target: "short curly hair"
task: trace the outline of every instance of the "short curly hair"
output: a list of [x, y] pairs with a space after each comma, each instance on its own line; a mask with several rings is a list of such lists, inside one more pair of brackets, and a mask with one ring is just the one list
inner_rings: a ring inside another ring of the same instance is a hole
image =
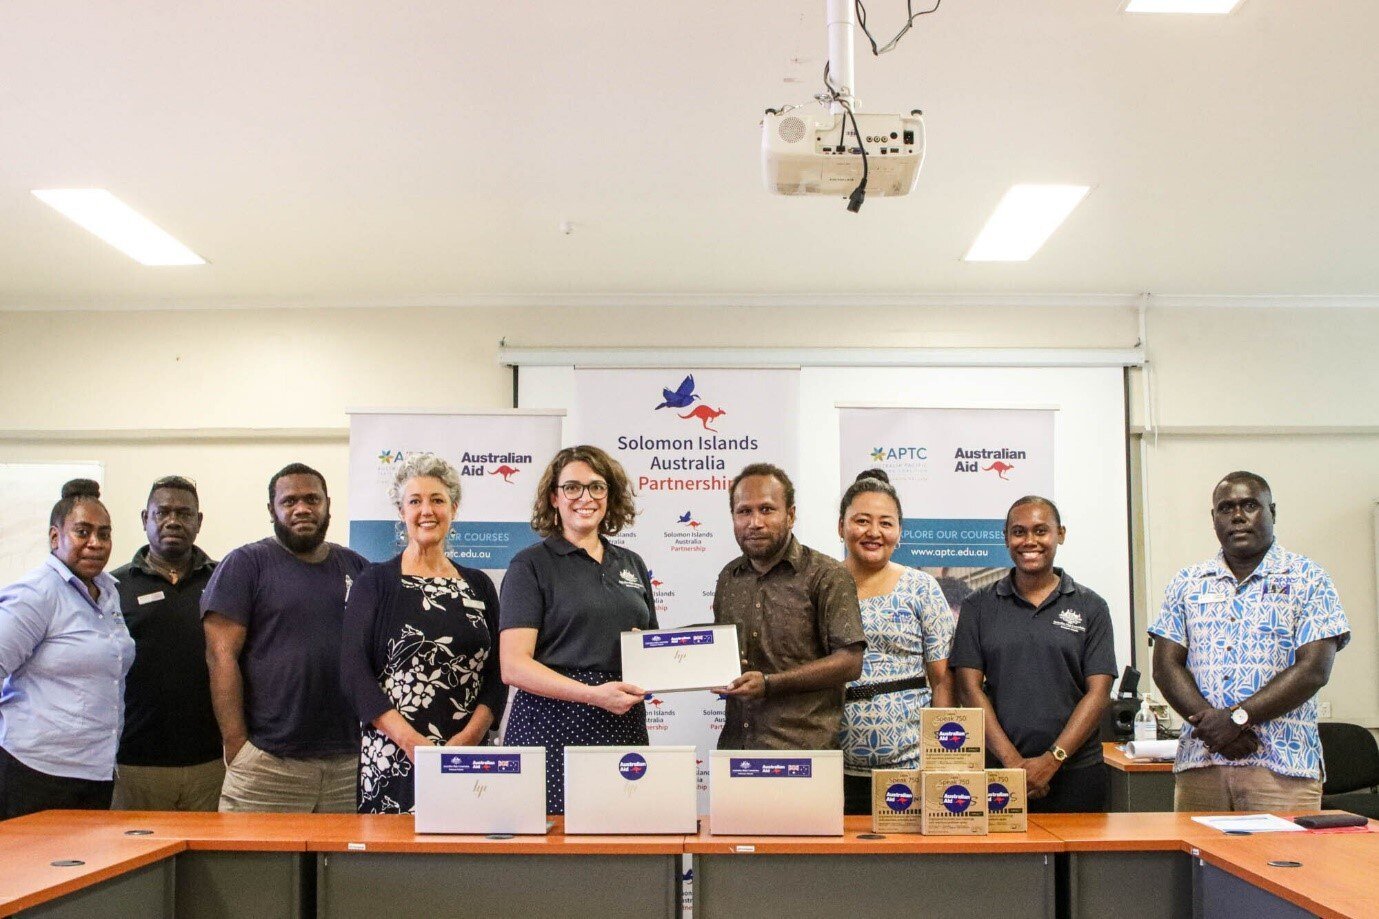
[[440, 480], [445, 486], [453, 506], [458, 506], [461, 498], [461, 487], [459, 474], [453, 465], [434, 453], [422, 452], [408, 455], [395, 469], [393, 481], [388, 490], [389, 497], [396, 508], [401, 511], [406, 483], [414, 477], [430, 477]]
[[561, 520], [552, 500], [561, 470], [572, 462], [581, 461], [587, 464], [608, 483], [605, 514], [598, 531], [605, 536], [615, 535], [635, 521], [634, 492], [623, 466], [605, 451], [592, 445], [578, 445], [561, 449], [546, 467], [539, 481], [534, 499], [531, 520], [531, 527], [543, 537], [559, 534], [562, 529]]

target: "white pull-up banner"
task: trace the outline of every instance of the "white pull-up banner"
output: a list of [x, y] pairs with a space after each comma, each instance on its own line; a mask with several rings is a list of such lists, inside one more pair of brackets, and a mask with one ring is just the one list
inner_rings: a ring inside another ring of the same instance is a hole
[[515, 553], [538, 540], [529, 525], [537, 479], [559, 447], [563, 413], [501, 412], [478, 413], [378, 412], [356, 411], [350, 413], [350, 547], [375, 562], [394, 557], [407, 544], [404, 528], [388, 494], [398, 465], [410, 454], [432, 451], [455, 466], [461, 477], [461, 504], [447, 541], [447, 554], [461, 564], [500, 573], [506, 569]]
[[926, 569], [1002, 568], [1010, 564], [1003, 537], [1004, 517], [1010, 505], [1020, 497], [1033, 494], [1054, 500], [1054, 409], [1030, 409], [839, 407], [841, 488], [846, 489], [863, 470], [883, 468], [898, 492], [904, 513], [902, 538], [893, 559], [901, 564]]
[[[638, 517], [635, 526], [619, 535], [616, 541], [641, 555], [651, 570], [659, 623], [664, 628], [712, 622], [711, 602], [718, 572], [740, 553], [733, 534], [728, 488], [732, 478], [751, 462], [771, 462], [792, 473], [796, 467], [798, 371], [777, 369], [577, 369], [572, 431], [567, 432], [567, 443], [588, 443], [604, 448], [624, 466], [637, 495]], [[648, 730], [654, 744], [694, 744], [698, 749], [701, 791], [707, 787], [707, 755], [722, 727], [723, 703], [709, 692], [656, 693], [648, 701]]]

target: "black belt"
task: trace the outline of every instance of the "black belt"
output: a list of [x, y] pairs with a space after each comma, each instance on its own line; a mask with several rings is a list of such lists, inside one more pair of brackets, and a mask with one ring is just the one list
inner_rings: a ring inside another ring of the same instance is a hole
[[879, 695], [911, 689], [922, 689], [927, 687], [927, 681], [925, 677], [909, 678], [856, 686], [849, 686], [846, 691], [846, 702], [867, 700]]

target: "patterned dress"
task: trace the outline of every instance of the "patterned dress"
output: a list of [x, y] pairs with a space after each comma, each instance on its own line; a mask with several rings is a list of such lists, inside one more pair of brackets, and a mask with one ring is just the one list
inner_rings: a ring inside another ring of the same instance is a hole
[[[891, 593], [860, 600], [862, 620], [868, 643], [859, 680], [850, 685], [862, 687], [925, 676], [924, 662], [947, 659], [955, 632], [952, 613], [936, 580], [925, 572], [907, 568]], [[919, 768], [920, 725], [920, 709], [930, 704], [929, 688], [910, 688], [845, 703], [841, 739], [846, 773], [863, 776], [878, 768]]]
[[[409, 724], [434, 744], [442, 745], [464, 727], [477, 704], [483, 667], [490, 654], [497, 654], [482, 608], [468, 584], [457, 578], [435, 578], [405, 575], [401, 577], [403, 613], [398, 631], [386, 640], [387, 658], [380, 681], [381, 688]], [[414, 805], [412, 764], [404, 752], [384, 734], [370, 725], [362, 726], [359, 799], [361, 813], [412, 813]]]

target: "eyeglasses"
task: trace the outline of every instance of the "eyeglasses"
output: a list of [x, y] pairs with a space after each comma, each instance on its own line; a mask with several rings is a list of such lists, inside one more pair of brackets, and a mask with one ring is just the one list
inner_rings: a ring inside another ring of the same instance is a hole
[[608, 485], [605, 481], [596, 480], [588, 483], [581, 483], [574, 481], [567, 481], [560, 484], [559, 489], [566, 499], [573, 501], [578, 499], [587, 492], [590, 498], [597, 500], [605, 498], [608, 493]]

